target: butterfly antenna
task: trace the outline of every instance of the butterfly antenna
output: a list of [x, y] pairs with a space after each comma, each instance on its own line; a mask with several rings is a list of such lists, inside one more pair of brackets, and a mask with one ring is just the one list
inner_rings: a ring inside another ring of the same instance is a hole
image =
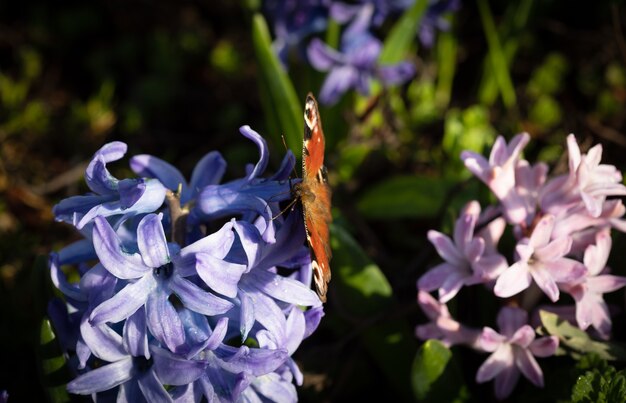
[[[283, 135], [281, 135], [281, 138], [284, 146], [286, 150], [290, 150], [289, 149], [286, 143], [285, 136]], [[297, 172], [295, 168], [295, 164], [294, 163], [293, 170], [294, 177], [298, 178], [298, 176]]]
[[292, 200], [291, 200], [287, 206], [275, 216], [270, 219], [270, 221], [272, 221], [276, 219], [282, 215], [288, 210], [292, 208], [298, 200], [297, 198]]

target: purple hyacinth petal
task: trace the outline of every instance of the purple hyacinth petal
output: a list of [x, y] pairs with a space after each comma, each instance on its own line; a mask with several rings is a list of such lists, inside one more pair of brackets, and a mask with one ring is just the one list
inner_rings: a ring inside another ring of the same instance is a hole
[[133, 283], [127, 285], [111, 298], [103, 302], [94, 309], [90, 316], [90, 323], [97, 324], [108, 322], [116, 323], [127, 318], [143, 305], [146, 303], [149, 295], [153, 292], [156, 287], [156, 282], [152, 276], [148, 275]]
[[146, 183], [142, 180], [130, 179], [126, 179], [119, 181], [118, 188], [120, 200], [120, 205], [123, 210], [127, 209], [131, 207], [138, 202], [145, 192], [147, 187]]
[[252, 224], [245, 221], [234, 221], [234, 227], [246, 256], [248, 267], [257, 267], [257, 259], [260, 258], [262, 239], [258, 229]]
[[226, 262], [220, 259], [214, 257], [206, 253], [199, 253], [196, 255], [197, 263], [196, 269], [198, 274], [205, 283], [212, 289], [217, 292], [230, 298], [236, 297], [238, 288], [237, 287], [242, 275], [246, 270], [246, 266], [238, 264]]
[[244, 346], [237, 348], [223, 345], [214, 352], [224, 361], [221, 365], [224, 369], [234, 373], [243, 371], [248, 372], [256, 376], [260, 376], [273, 371], [283, 364], [288, 355], [287, 351], [283, 349], [269, 350], [265, 349], [251, 348]]
[[327, 71], [337, 64], [343, 63], [343, 55], [331, 48], [318, 38], [313, 38], [307, 48], [307, 54], [309, 61], [314, 68], [320, 71]]
[[354, 19], [344, 32], [343, 35], [342, 41], [350, 41], [355, 39], [367, 32], [371, 24], [371, 19], [373, 15], [374, 11], [374, 5], [370, 3], [365, 5], [361, 8], [357, 14]]
[[286, 348], [289, 354], [292, 355], [297, 349], [304, 337], [305, 329], [306, 326], [303, 312], [296, 306], [292, 306], [291, 310], [287, 318], [286, 325], [287, 340], [282, 347]]
[[143, 154], [132, 157], [129, 162], [132, 170], [139, 175], [145, 177], [158, 179], [166, 188], [172, 191], [176, 192], [181, 184], [183, 193], [189, 192], [186, 181], [184, 177], [177, 168], [165, 161], [150, 155]]
[[154, 370], [161, 382], [168, 385], [185, 385], [193, 382], [202, 376], [208, 364], [207, 362], [198, 360], [189, 360], [160, 348], [153, 348]]
[[339, 66], [332, 69], [326, 78], [322, 86], [319, 97], [320, 101], [321, 102], [326, 105], [331, 105], [337, 102], [342, 95], [350, 88], [355, 86], [358, 80], [358, 71], [353, 67], [349, 65]]
[[251, 297], [244, 290], [240, 290], [238, 295], [241, 302], [240, 318], [240, 332], [242, 336], [242, 340], [246, 339], [250, 330], [251, 330], [255, 320], [255, 316], [254, 303]]
[[316, 293], [303, 283], [268, 271], [258, 270], [251, 271], [243, 280], [249, 287], [255, 287], [275, 299], [292, 304], [307, 306], [316, 306], [320, 304], [320, 300]]
[[543, 387], [543, 374], [541, 369], [537, 362], [529, 350], [525, 349], [514, 349], [515, 361], [517, 366], [524, 376], [531, 381], [534, 385], [539, 387]]
[[228, 329], [228, 318], [222, 316], [218, 321], [214, 328], [212, 333], [207, 343], [206, 348], [210, 350], [215, 350], [223, 341], [226, 336]]
[[507, 298], [517, 294], [530, 286], [532, 278], [527, 265], [522, 262], [517, 262], [504, 271], [498, 278], [495, 285], [494, 290], [495, 295], [502, 298]]
[[306, 321], [306, 327], [305, 332], [303, 338], [309, 337], [317, 328], [322, 318], [325, 314], [322, 306], [317, 306], [319, 307], [314, 307], [304, 312], [305, 317]]
[[256, 321], [260, 323], [264, 327], [274, 336], [276, 340], [283, 341], [286, 337], [285, 331], [286, 323], [285, 317], [280, 308], [272, 298], [260, 293], [254, 293], [253, 290], [248, 289], [244, 283], [241, 283], [242, 289], [246, 289], [254, 304], [254, 313]]
[[549, 271], [554, 281], [561, 283], [568, 283], [577, 282], [586, 276], [587, 270], [585, 266], [579, 262], [572, 259], [562, 258], [561, 259], [551, 262], [545, 264]]
[[167, 242], [162, 224], [162, 214], [147, 214], [140, 222], [137, 229], [137, 241], [138, 247], [145, 264], [149, 267], [154, 268], [158, 268], [169, 263], [170, 259]]
[[128, 253], [122, 250], [121, 241], [106, 219], [102, 217], [96, 217], [94, 221], [93, 235], [94, 247], [97, 255], [104, 267], [115, 276], [122, 279], [134, 279], [142, 276], [152, 269], [144, 265], [140, 255]]
[[268, 147], [266, 142], [261, 135], [252, 129], [248, 125], [244, 125], [239, 128], [241, 134], [254, 142], [258, 147], [260, 156], [259, 160], [252, 171], [248, 174], [248, 180], [259, 177], [265, 170], [267, 166], [269, 157]]
[[[205, 155], [196, 165], [193, 171], [190, 182], [190, 190], [191, 194], [197, 194], [199, 190], [209, 185], [214, 185], [220, 182], [226, 170], [226, 162], [220, 153], [216, 151], [212, 151]], [[185, 197], [184, 202], [188, 201]]]
[[554, 355], [557, 349], [559, 344], [559, 340], [557, 336], [550, 336], [546, 337], [542, 337], [535, 340], [530, 344], [529, 349], [532, 353], [534, 355], [538, 357], [548, 357]]
[[168, 299], [169, 295], [163, 290], [155, 290], [150, 294], [146, 303], [148, 324], [148, 328], [154, 337], [170, 349], [170, 351], [175, 351], [184, 344], [185, 340], [184, 328], [176, 310]]
[[64, 264], [70, 264], [81, 263], [93, 259], [97, 257], [93, 246], [93, 242], [89, 239], [82, 239], [64, 247], [57, 253], [58, 257], [58, 260]]
[[235, 238], [235, 236], [232, 230], [235, 220], [233, 219], [222, 226], [222, 228], [216, 232], [205, 237], [181, 249], [180, 254], [181, 258], [186, 260], [189, 256], [193, 261], [194, 269], [195, 267], [195, 254], [205, 252], [210, 253], [214, 258], [223, 259], [230, 251]]
[[59, 258], [58, 254], [52, 252], [49, 257], [49, 262], [50, 276], [55, 287], [61, 291], [67, 297], [77, 301], [86, 301], [86, 297], [81, 291], [79, 287], [75, 285], [68, 282], [66, 277], [62, 270], [60, 269]]
[[146, 318], [145, 308], [142, 306], [125, 321], [123, 331], [124, 344], [131, 355], [135, 357], [143, 356], [147, 359], [150, 359], [150, 351], [148, 345]]
[[95, 356], [105, 361], [114, 362], [126, 358], [128, 355], [124, 348], [121, 336], [106, 325], [91, 325], [85, 316], [82, 318], [80, 326], [80, 331], [84, 342]]
[[106, 167], [106, 162], [99, 157], [97, 155], [90, 163], [85, 172], [85, 180], [89, 188], [95, 193], [104, 195], [116, 193], [118, 180], [110, 174]]
[[292, 382], [288, 382], [281, 378], [279, 374], [273, 373], [269, 373], [253, 382], [251, 386], [255, 391], [263, 396], [267, 401], [280, 402], [280, 401], [287, 402], [294, 402], [298, 400], [297, 392], [295, 386]]
[[393, 65], [383, 66], [378, 67], [378, 75], [384, 84], [389, 85], [397, 85], [402, 84], [406, 82], [412, 78], [416, 74], [416, 69], [414, 64], [410, 62], [401, 62]]
[[173, 402], [172, 398], [164, 387], [154, 371], [152, 370], [146, 372], [138, 378], [138, 384], [141, 391], [146, 401], [151, 402]]
[[170, 289], [178, 296], [185, 307], [194, 311], [205, 315], [212, 316], [224, 313], [231, 309], [234, 305], [230, 302], [202, 289], [190, 281], [174, 275], [170, 282]]
[[111, 389], [132, 379], [133, 362], [131, 356], [124, 359], [90, 371], [80, 376], [67, 384], [67, 390], [71, 393], [85, 395], [99, 392]]

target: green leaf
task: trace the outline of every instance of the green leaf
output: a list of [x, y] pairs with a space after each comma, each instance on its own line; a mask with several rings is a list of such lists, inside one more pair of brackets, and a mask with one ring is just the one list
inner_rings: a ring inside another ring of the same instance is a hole
[[407, 322], [400, 317], [388, 314], [398, 310], [392, 294], [392, 288], [384, 275], [377, 265], [372, 262], [351, 235], [339, 225], [332, 225], [331, 230], [331, 242], [333, 249], [333, 280], [331, 284], [331, 296], [334, 300], [334, 305], [341, 306], [341, 311], [352, 320], [356, 320], [361, 325], [356, 329], [365, 348], [396, 393], [404, 401], [410, 400], [411, 391], [405, 376], [409, 373], [411, 365], [411, 353], [416, 347], [416, 341], [411, 328]]
[[401, 218], [416, 218], [433, 217], [438, 214], [443, 201], [454, 183], [440, 178], [421, 176], [398, 176], [373, 186], [361, 197], [357, 204], [358, 211], [368, 218], [384, 219]]
[[255, 13], [252, 22], [252, 39], [259, 70], [261, 83], [260, 87], [264, 110], [267, 120], [274, 123], [269, 123], [269, 127], [274, 129], [269, 134], [275, 144], [281, 144], [281, 135], [285, 136], [288, 147], [297, 155], [301, 153], [303, 126], [302, 105], [297, 96], [293, 85], [272, 48], [272, 43], [266, 21], [260, 13]]
[[66, 382], [70, 379], [70, 375], [65, 358], [59, 346], [56, 335], [50, 322], [47, 318], [42, 321], [40, 329], [40, 340], [39, 353], [41, 364], [42, 374], [49, 397], [52, 402], [66, 402], [70, 400], [66, 388]]
[[[502, 41], [502, 46], [507, 65], [510, 66], [514, 59], [521, 42], [523, 38], [522, 31], [527, 23], [534, 0], [522, 0], [517, 4], [510, 2], [504, 19], [498, 28], [498, 34]], [[487, 55], [483, 63], [483, 69], [481, 81], [479, 88], [479, 98], [481, 103], [485, 105], [490, 106], [494, 103], [499, 93], [498, 84], [494, 74], [490, 59], [490, 55]]]
[[558, 315], [542, 310], [540, 316], [543, 327], [540, 331], [543, 334], [549, 334], [559, 337], [560, 347], [566, 347], [573, 350], [574, 355], [582, 353], [593, 353], [606, 360], [626, 360], [626, 348], [622, 345], [616, 343], [593, 341], [588, 334], [579, 328], [572, 325], [568, 322], [558, 317]]
[[331, 244], [333, 251], [333, 278], [337, 277], [338, 281], [333, 284], [334, 288], [338, 289], [342, 304], [345, 304], [344, 308], [354, 315], [364, 317], [390, 306], [392, 291], [390, 284], [378, 266], [372, 262], [352, 236], [339, 225], [331, 225]]
[[422, 17], [429, 3], [427, 0], [417, 0], [410, 9], [407, 10], [391, 29], [384, 42], [382, 51], [379, 60], [382, 65], [399, 63], [404, 60], [413, 43]]
[[480, 16], [487, 41], [489, 49], [489, 57], [494, 74], [496, 82], [497, 83], [505, 106], [510, 109], [516, 105], [516, 95], [508, 69], [507, 59], [501, 46], [500, 41], [491, 12], [486, 0], [478, 0], [477, 2]]
[[597, 369], [591, 371], [587, 371], [584, 375], [580, 376], [572, 389], [571, 401], [574, 403], [590, 403], [594, 402], [601, 403], [622, 403], [626, 402], [626, 370], [617, 372], [614, 367], [610, 366], [602, 371]]
[[468, 390], [464, 384], [459, 370], [452, 360], [452, 352], [440, 342], [436, 340], [427, 340], [420, 348], [417, 353], [413, 362], [411, 374], [411, 382], [414, 394], [417, 400], [423, 401], [442, 402], [462, 401], [467, 399]]
[[456, 65], [457, 49], [457, 41], [455, 36], [450, 32], [442, 32], [438, 34], [437, 53], [437, 63], [438, 67], [437, 82], [437, 87], [435, 96], [437, 108], [446, 109], [450, 101]]

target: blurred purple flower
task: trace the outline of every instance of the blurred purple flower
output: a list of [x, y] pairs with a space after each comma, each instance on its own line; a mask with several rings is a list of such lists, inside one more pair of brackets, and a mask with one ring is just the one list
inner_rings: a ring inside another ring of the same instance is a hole
[[372, 24], [377, 27], [381, 26], [388, 16], [400, 13], [410, 7], [414, 2], [414, 0], [360, 0], [358, 4], [351, 4], [340, 2], [333, 2], [330, 7], [330, 15], [337, 21], [343, 24], [351, 20], [365, 7], [369, 4], [372, 4], [374, 8], [372, 19]]
[[588, 271], [586, 276], [574, 282], [560, 285], [561, 289], [571, 294], [576, 303], [576, 320], [580, 329], [586, 330], [591, 324], [604, 339], [608, 339], [611, 331], [611, 320], [608, 307], [603, 298], [603, 294], [614, 291], [626, 285], [626, 277], [602, 274], [605, 270], [611, 248], [612, 242], [608, 228], [596, 234], [596, 245], [588, 245], [584, 255], [584, 263]]
[[420, 40], [424, 46], [430, 48], [434, 44], [436, 31], [446, 31], [450, 29], [450, 25], [445, 18], [445, 14], [458, 11], [461, 6], [461, 0], [429, 0], [429, 5], [420, 23], [418, 31]]
[[488, 225], [483, 232], [490, 236], [483, 238], [480, 233], [474, 235], [474, 230], [480, 214], [480, 205], [475, 201], [467, 204], [456, 221], [453, 240], [441, 233], [433, 230], [428, 231], [428, 238], [439, 254], [445, 261], [421, 276], [418, 282], [418, 289], [422, 291], [430, 291], [438, 289], [440, 302], [445, 303], [454, 297], [463, 285], [470, 285], [484, 283], [495, 279], [508, 266], [505, 258], [494, 250], [502, 232], [498, 234], [492, 231], [495, 225], [503, 229], [499, 222], [495, 220], [494, 225]]
[[303, 41], [313, 34], [324, 31], [327, 27], [328, 21], [329, 6], [331, 5], [331, 0], [266, 0], [264, 3], [264, 10], [269, 19], [273, 22], [273, 26], [275, 38], [273, 45], [274, 49], [284, 66], [287, 66], [289, 51], [295, 49], [303, 49]]
[[501, 274], [497, 280], [494, 289], [495, 296], [505, 298], [515, 295], [529, 287], [532, 279], [546, 295], [554, 302], [558, 300], [560, 294], [556, 283], [569, 283], [575, 281], [585, 275], [586, 269], [580, 262], [564, 257], [570, 251], [572, 240], [568, 237], [559, 238], [551, 241], [551, 237], [554, 226], [554, 216], [545, 215], [536, 225], [530, 237], [522, 239], [516, 246], [516, 253], [518, 260]]
[[558, 340], [557, 336], [542, 337], [535, 340], [535, 331], [527, 324], [527, 313], [519, 308], [505, 307], [499, 311], [497, 321], [501, 334], [488, 327], [483, 329], [479, 342], [483, 350], [492, 353], [479, 369], [476, 375], [476, 382], [482, 383], [495, 379], [495, 395], [497, 399], [503, 399], [509, 396], [518, 382], [520, 372], [535, 385], [543, 388], [543, 373], [534, 357], [547, 357], [554, 354], [558, 346]]
[[307, 49], [309, 59], [314, 68], [320, 71], [329, 72], [322, 86], [320, 94], [320, 102], [327, 104], [334, 104], [349, 88], [354, 88], [362, 94], [369, 94], [370, 80], [379, 79], [386, 85], [393, 85], [405, 82], [415, 74], [414, 66], [408, 62], [404, 62], [393, 65], [380, 66], [377, 61], [382, 49], [382, 43], [371, 34], [368, 30], [374, 10], [373, 4], [368, 4], [362, 8], [342, 34], [340, 51], [331, 48], [316, 38], [312, 40]]
[[54, 206], [53, 210], [56, 220], [70, 223], [80, 230], [97, 216], [108, 217], [119, 215], [123, 215], [122, 220], [138, 214], [153, 212], [160, 208], [165, 198], [165, 188], [159, 181], [151, 179], [127, 179], [119, 180], [111, 175], [107, 169], [106, 164], [121, 159], [127, 151], [127, 145], [121, 142], [112, 142], [105, 145], [95, 153], [85, 172], [85, 179], [88, 186], [93, 193], [85, 196], [74, 196], [63, 200]]

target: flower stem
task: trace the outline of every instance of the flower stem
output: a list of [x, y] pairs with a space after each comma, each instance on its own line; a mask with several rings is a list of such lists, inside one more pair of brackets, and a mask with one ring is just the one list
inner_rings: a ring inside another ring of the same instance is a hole
[[166, 200], [169, 208], [171, 221], [171, 237], [172, 241], [178, 244], [182, 247], [185, 246], [186, 224], [187, 218], [189, 214], [189, 210], [185, 207], [181, 207], [180, 200], [180, 189], [175, 193], [169, 190], [166, 193]]

